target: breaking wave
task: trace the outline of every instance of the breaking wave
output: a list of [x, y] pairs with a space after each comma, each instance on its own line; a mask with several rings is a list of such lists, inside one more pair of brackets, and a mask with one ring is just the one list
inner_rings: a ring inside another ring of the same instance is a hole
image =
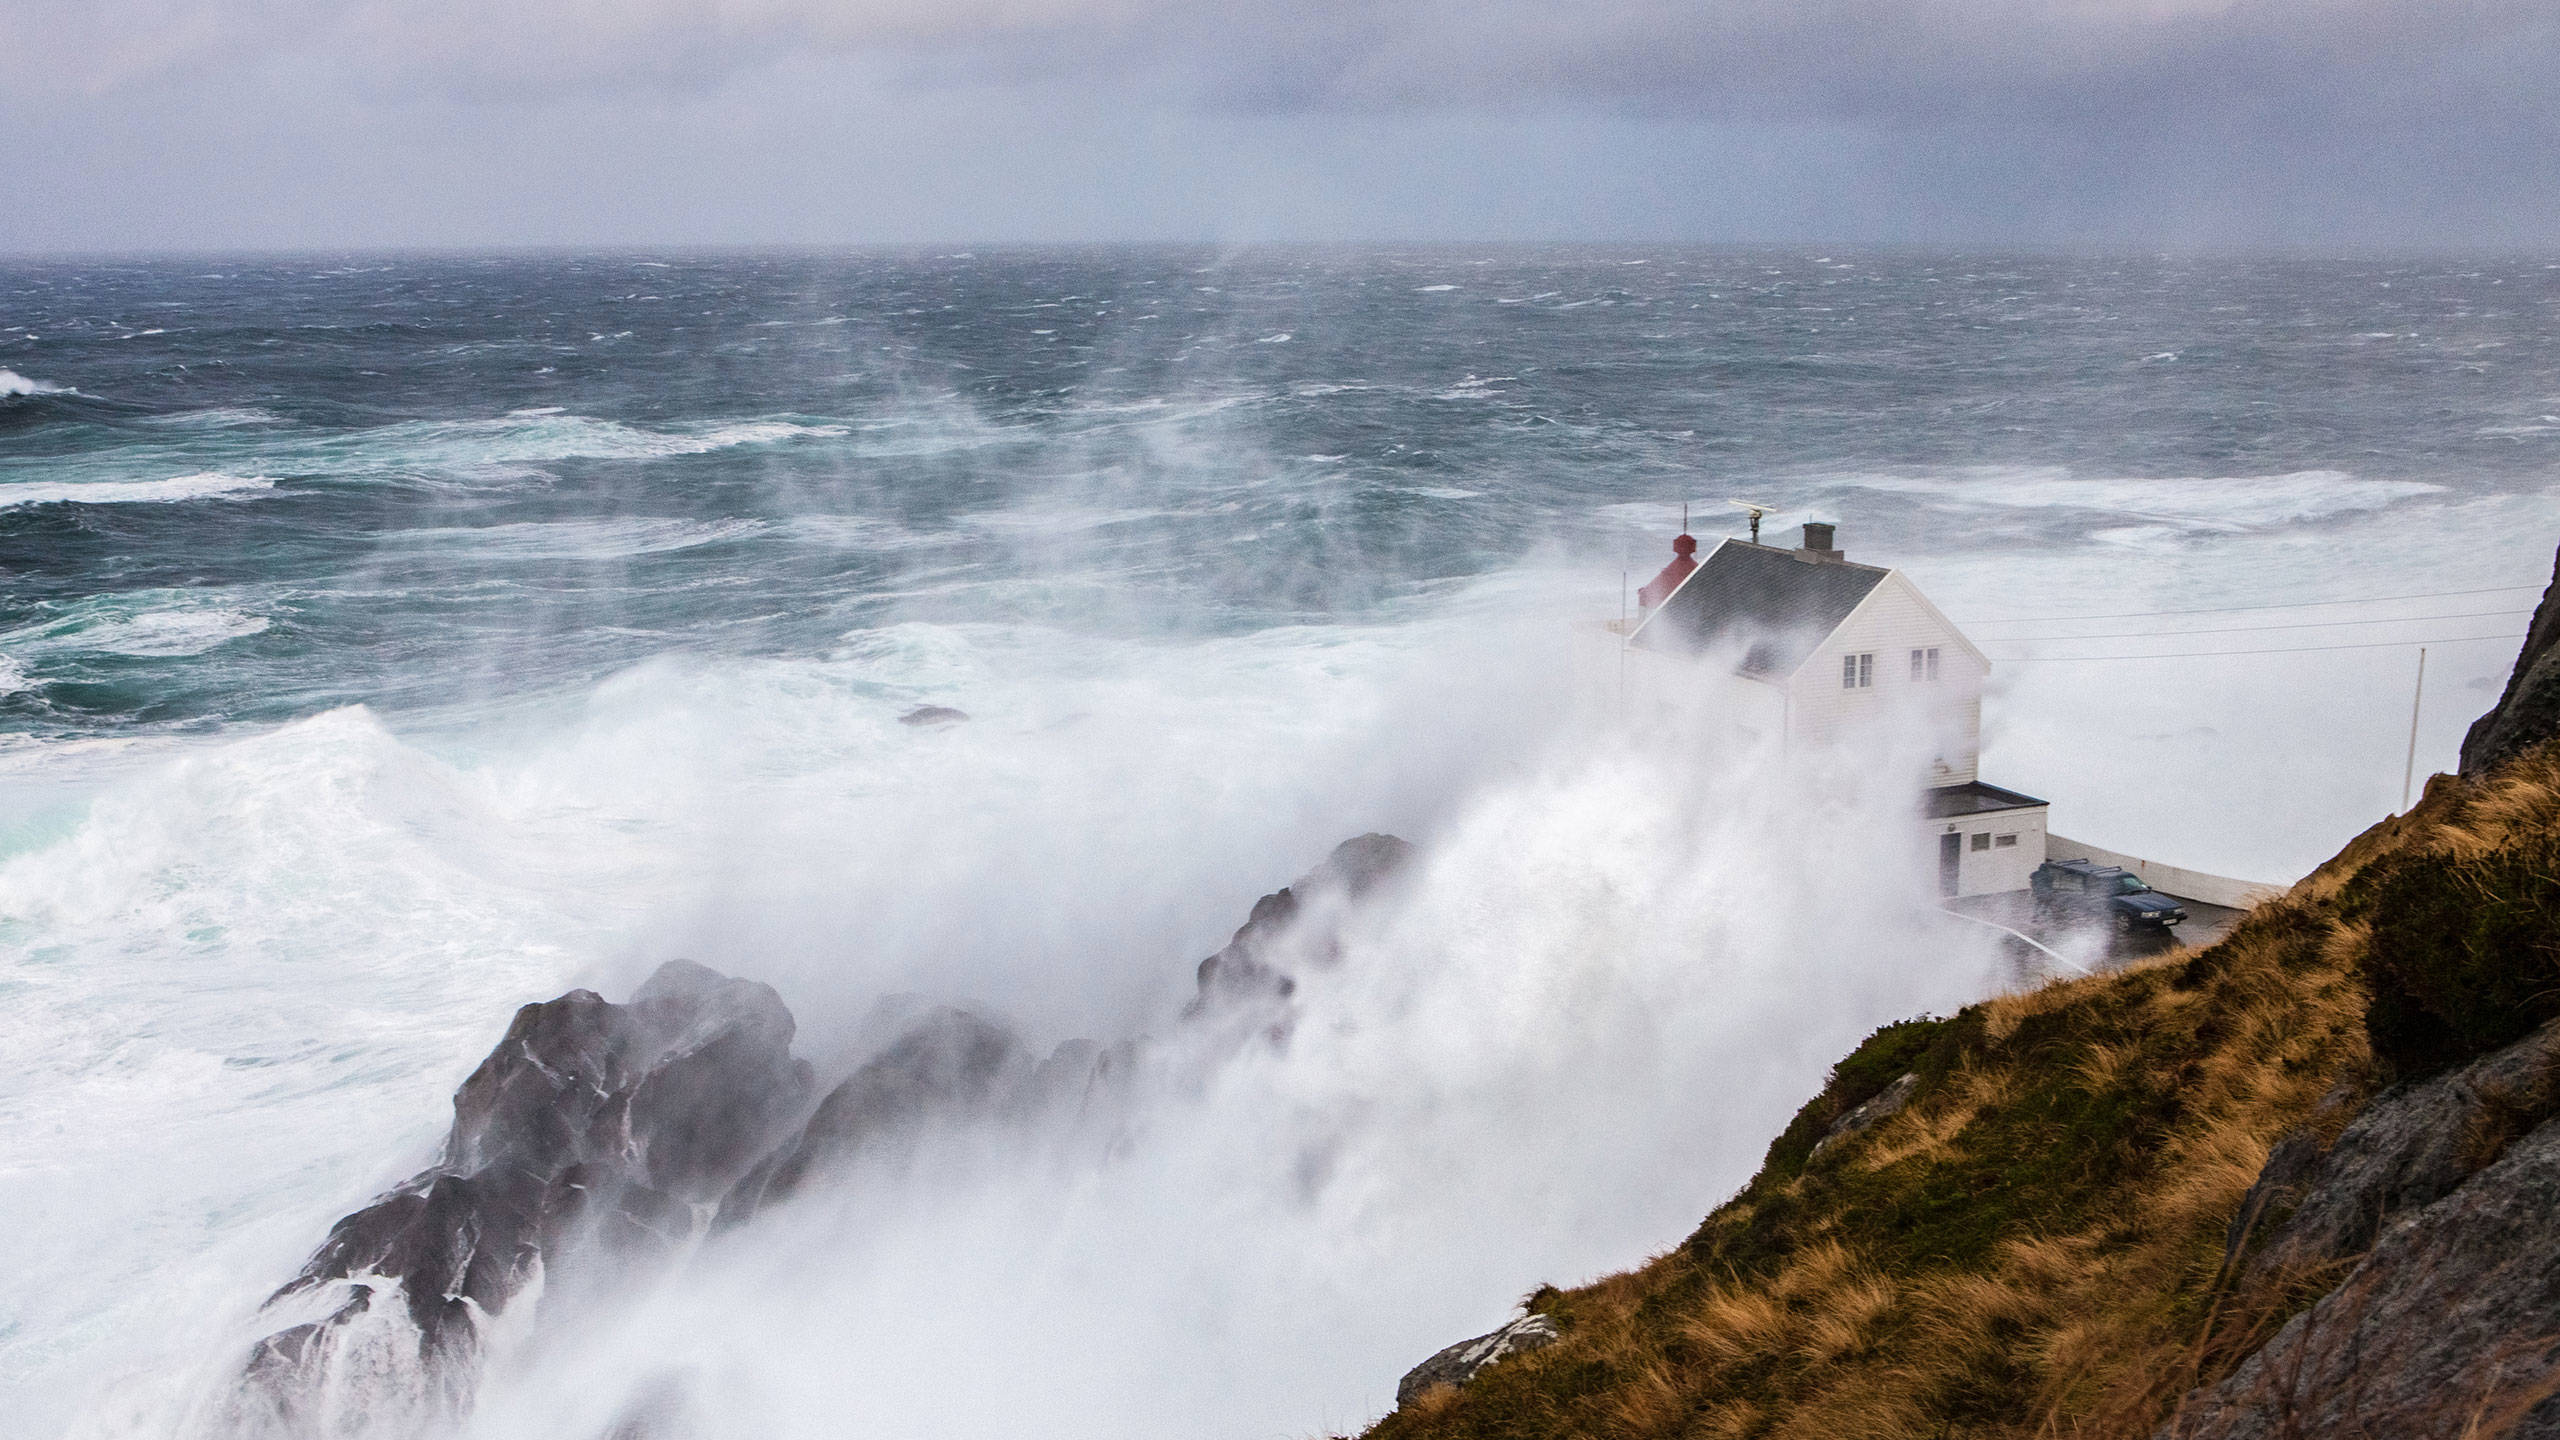
[[22, 375], [12, 370], [0, 369], [0, 398], [72, 393], [69, 388]]
[[0, 485], [0, 509], [59, 503], [93, 505], [173, 502], [272, 490], [275, 481], [262, 476], [242, 477], [209, 472], [153, 481], [21, 482]]

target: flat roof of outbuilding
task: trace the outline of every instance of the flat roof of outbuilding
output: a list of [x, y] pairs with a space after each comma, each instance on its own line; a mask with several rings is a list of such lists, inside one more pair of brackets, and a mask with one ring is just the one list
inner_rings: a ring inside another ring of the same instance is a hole
[[1931, 819], [1948, 819], [2013, 810], [2048, 807], [2048, 801], [1977, 781], [1932, 788], [1926, 792], [1923, 808], [1925, 817]]

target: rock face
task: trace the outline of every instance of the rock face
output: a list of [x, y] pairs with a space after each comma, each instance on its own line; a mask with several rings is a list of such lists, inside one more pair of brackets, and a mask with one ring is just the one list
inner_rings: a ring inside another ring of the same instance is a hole
[[1410, 858], [1413, 846], [1392, 835], [1369, 833], [1344, 842], [1310, 873], [1255, 903], [1246, 922], [1220, 951], [1199, 963], [1196, 995], [1186, 1014], [1195, 1017], [1222, 1003], [1256, 997], [1288, 997], [1298, 982], [1286, 967], [1292, 964], [1328, 965], [1340, 959], [1339, 941], [1330, 933], [1302, 934], [1302, 922], [1320, 917], [1315, 913], [1364, 899], [1399, 872]]
[[2546, 590], [2538, 606], [2508, 684], [2497, 705], [2475, 722], [2467, 734], [2460, 751], [2460, 772], [2465, 776], [2479, 775], [2534, 744], [2560, 734], [2560, 561], [2556, 561], [2554, 584]]
[[[221, 1420], [231, 1434], [435, 1433], [469, 1406], [489, 1331], [533, 1311], [532, 1299], [566, 1273], [621, 1272], [678, 1258], [715, 1224], [725, 1228], [819, 1185], [849, 1183], [942, 1124], [1071, 1115], [1133, 1074], [1142, 1043], [1069, 1040], [1040, 1060], [1011, 1029], [964, 1010], [940, 1007], [917, 1016], [817, 1103], [811, 1067], [791, 1054], [796, 1023], [773, 989], [673, 960], [621, 1005], [583, 989], [519, 1009], [502, 1039], [455, 1093], [453, 1123], [437, 1163], [335, 1225], [300, 1274], [270, 1297], [261, 1317], [272, 1329], [256, 1342]], [[1412, 847], [1390, 836], [1366, 835], [1345, 843], [1305, 878], [1258, 903], [1232, 942], [1201, 967], [1195, 1014], [1216, 995], [1287, 995], [1292, 982], [1278, 964], [1326, 965], [1339, 959], [1329, 924], [1401, 866]], [[689, 1402], [677, 1381], [663, 1378], [637, 1395], [608, 1432], [616, 1440], [655, 1440], [683, 1432]]]
[[930, 1120], [960, 1118], [990, 1109], [1005, 1082], [1021, 1080], [1030, 1060], [1019, 1038], [1008, 1029], [961, 1010], [945, 1008], [931, 1013], [825, 1096], [797, 1139], [742, 1179], [721, 1208], [720, 1221], [732, 1225], [804, 1188], [816, 1176], [853, 1163], [860, 1156], [911, 1137]]
[[1546, 1315], [1533, 1313], [1521, 1317], [1491, 1333], [1444, 1348], [1408, 1372], [1397, 1386], [1397, 1404], [1401, 1408], [1438, 1385], [1463, 1386], [1486, 1367], [1510, 1355], [1541, 1349], [1555, 1342], [1560, 1332], [1555, 1322]]
[[2345, 1276], [2220, 1385], [2190, 1396], [2162, 1440], [2255, 1440], [2259, 1437], [2339, 1434], [2560, 1436], [2560, 1282], [2560, 1100], [2560, 1024], [2459, 1070], [2385, 1092], [2367, 1105], [2324, 1152], [2311, 1134], [2292, 1135], [2276, 1147], [2234, 1224], [2233, 1253], [2246, 1253], [2249, 1226], [2273, 1227], [2240, 1271], [2243, 1287]]
[[1904, 1108], [1919, 1082], [1917, 1073], [1906, 1073], [1894, 1081], [1883, 1091], [1839, 1117], [1813, 1146], [1811, 1156], [1820, 1156], [1836, 1144], [1862, 1133]]
[[[700, 1230], [702, 1213], [806, 1111], [810, 1069], [789, 1054], [795, 1022], [772, 989], [675, 960], [662, 968], [623, 1006], [582, 990], [520, 1009], [500, 1043], [456, 1092], [454, 1123], [438, 1163], [337, 1224], [302, 1272], [268, 1301], [270, 1313], [323, 1312], [265, 1337], [250, 1356], [242, 1404], [292, 1429], [312, 1405], [331, 1403], [330, 1373], [354, 1364], [409, 1376], [407, 1403], [431, 1409], [463, 1399], [483, 1327], [559, 1256], [589, 1244], [654, 1253], [672, 1253]], [[386, 1325], [382, 1306], [397, 1306], [407, 1326]]]

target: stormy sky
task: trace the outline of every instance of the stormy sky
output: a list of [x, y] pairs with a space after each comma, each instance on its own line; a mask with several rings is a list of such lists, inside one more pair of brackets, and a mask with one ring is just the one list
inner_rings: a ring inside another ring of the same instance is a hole
[[2553, 0], [1685, 0], [1288, 0], [1262, 6], [1175, 0], [0, 0], [0, 252], [485, 245], [1388, 240], [1784, 241], [2209, 247], [2546, 247], [2560, 242], [2560, 8]]

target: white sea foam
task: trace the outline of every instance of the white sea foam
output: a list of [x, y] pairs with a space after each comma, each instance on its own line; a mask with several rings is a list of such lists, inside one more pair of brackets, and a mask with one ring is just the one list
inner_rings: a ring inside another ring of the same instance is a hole
[[30, 378], [8, 369], [0, 369], [0, 398], [19, 397], [48, 394], [69, 393], [69, 387]]
[[0, 483], [0, 509], [55, 503], [101, 504], [167, 503], [215, 497], [245, 495], [272, 490], [275, 481], [261, 476], [242, 477], [209, 472], [153, 481], [26, 482]]
[[731, 422], [659, 431], [545, 407], [485, 420], [409, 422], [315, 442], [309, 448], [314, 458], [334, 469], [452, 476], [575, 460], [647, 460], [704, 454], [733, 448], [846, 437], [850, 426], [777, 420]]
[[1984, 507], [2034, 511], [2077, 510], [2210, 531], [2232, 531], [2381, 510], [2408, 499], [2444, 493], [2444, 486], [2416, 481], [2363, 479], [2339, 471], [2319, 470], [2255, 476], [2169, 478], [2083, 477], [2059, 468], [1983, 468], [1942, 474], [1842, 476], [1824, 483], [1826, 490], [1861, 490], [1918, 496], [1952, 509]]
[[146, 423], [164, 427], [218, 429], [282, 424], [284, 418], [266, 409], [254, 407], [216, 407], [150, 418]]
[[60, 612], [0, 634], [0, 644], [23, 654], [115, 654], [142, 657], [180, 657], [200, 654], [230, 641], [266, 631], [272, 623], [268, 617], [217, 603], [183, 590], [160, 589], [103, 595], [68, 603]]
[[408, 530], [391, 537], [392, 543], [408, 546], [455, 547], [483, 557], [516, 560], [604, 561], [675, 552], [756, 534], [767, 528], [762, 520], [736, 518], [716, 521], [638, 517], [612, 520], [567, 520]]
[[[106, 787], [66, 833], [0, 862], [0, 907], [19, 942], [53, 956], [0, 1013], [0, 1123], [18, 1168], [0, 1176], [0, 1219], [28, 1238], [0, 1304], [0, 1360], [56, 1407], [99, 1386], [84, 1434], [169, 1434], [190, 1397], [237, 1366], [237, 1323], [340, 1214], [426, 1156], [454, 1086], [520, 1003], [586, 980], [616, 993], [670, 953], [773, 980], [822, 1065], [880, 995], [916, 991], [995, 1004], [1040, 1039], [1166, 1033], [1205, 954], [1251, 904], [1352, 832], [1390, 828], [1428, 843], [1418, 888], [1361, 934], [1289, 1049], [1213, 1066], [1144, 1099], [1118, 1148], [970, 1158], [966, 1135], [909, 1184], [853, 1190], [867, 1222], [817, 1207], [766, 1230], [610, 1328], [564, 1334], [530, 1389], [500, 1375], [481, 1434], [587, 1433], [583, 1415], [670, 1358], [675, 1313], [701, 1317], [692, 1344], [767, 1399], [720, 1423], [797, 1435], [820, 1414], [899, 1434], [1184, 1435], [1297, 1431], [1380, 1409], [1402, 1363], [1498, 1314], [1534, 1282], [1592, 1274], [1660, 1243], [1749, 1170], [1765, 1137], [1867, 1027], [1978, 992], [1988, 958], [1925, 927], [1922, 876], [1849, 791], [1791, 800], [1732, 751], [1586, 731], [1549, 618], [1576, 595], [1516, 579], [1471, 588], [1415, 624], [1286, 630], [1177, 646], [1100, 642], [1029, 627], [908, 625], [861, 633], [823, 661], [649, 664], [560, 709], [539, 707], [438, 744], [353, 710], [214, 745]], [[1018, 1358], [960, 1403], [911, 1364], [965, 1332]], [[902, 1317], [821, 1375], [790, 1372], [858, 1315]], [[970, 724], [920, 735], [895, 717], [924, 699], [967, 708]], [[1814, 867], [1803, 849], [1834, 822], [1854, 838]], [[1845, 894], [1810, 879], [1847, 866], [1866, 881]]]
[[226, 609], [154, 612], [90, 632], [85, 638], [87, 648], [100, 652], [149, 657], [175, 657], [201, 654], [227, 642], [266, 631], [272, 623], [269, 618]]

